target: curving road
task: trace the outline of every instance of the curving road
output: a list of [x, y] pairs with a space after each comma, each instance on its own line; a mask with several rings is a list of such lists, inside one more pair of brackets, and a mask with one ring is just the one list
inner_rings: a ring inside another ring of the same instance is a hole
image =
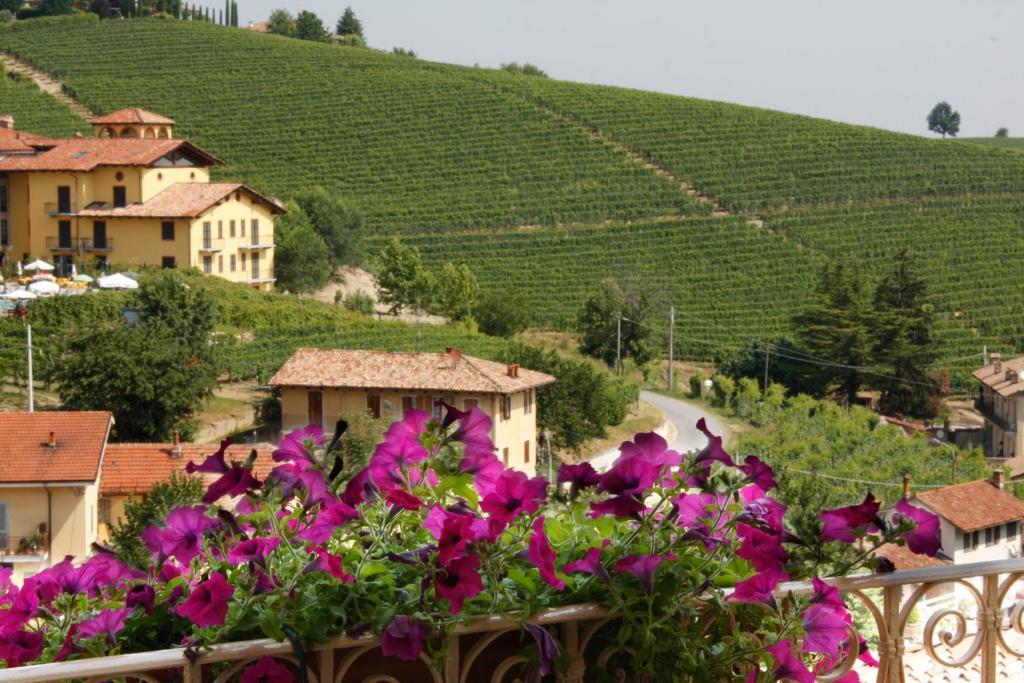
[[[670, 425], [669, 435], [675, 435], [669, 447], [681, 453], [703, 449], [707, 441], [703, 434], [697, 430], [696, 424], [701, 417], [705, 418], [709, 431], [722, 436], [727, 444], [732, 433], [720, 418], [706, 411], [699, 405], [648, 391], [641, 391], [640, 398], [658, 408], [664, 413], [666, 420]], [[590, 461], [596, 469], [603, 470], [610, 466], [618, 456], [617, 449], [594, 456]]]

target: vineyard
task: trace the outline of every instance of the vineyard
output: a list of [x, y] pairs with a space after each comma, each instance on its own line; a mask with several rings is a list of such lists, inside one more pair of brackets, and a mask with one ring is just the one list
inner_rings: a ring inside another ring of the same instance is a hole
[[14, 78], [3, 72], [3, 65], [0, 66], [0, 113], [14, 115], [17, 128], [44, 135], [64, 136], [79, 132], [87, 132], [91, 128], [60, 101], [41, 91], [31, 82]]

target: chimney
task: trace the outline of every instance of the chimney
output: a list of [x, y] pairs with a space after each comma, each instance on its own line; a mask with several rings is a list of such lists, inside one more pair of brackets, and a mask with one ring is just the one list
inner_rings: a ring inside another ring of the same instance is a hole
[[182, 450], [180, 442], [180, 434], [179, 430], [175, 429], [173, 434], [173, 438], [172, 447], [170, 451], [170, 457], [175, 459], [180, 458], [182, 454]]
[[507, 367], [507, 373], [509, 377], [514, 378], [518, 377], [519, 364], [509, 364]]
[[993, 472], [993, 483], [995, 487], [1001, 490], [1005, 488], [1004, 472], [1001, 468]]
[[445, 352], [450, 357], [454, 364], [458, 364], [462, 358], [462, 354], [459, 348], [453, 347], [446, 347]]
[[55, 431], [50, 431], [49, 433], [48, 440], [46, 445], [48, 448], [55, 449], [57, 446], [57, 442], [56, 438]]
[[1002, 369], [1001, 353], [992, 353], [990, 356], [992, 362], [994, 366], [994, 372], [998, 374]]
[[0, 116], [0, 129], [14, 129], [14, 122], [15, 120], [13, 116], [8, 114], [6, 115]]
[[904, 473], [902, 486], [903, 492], [903, 498], [905, 499], [909, 498], [910, 492], [910, 477], [909, 473]]

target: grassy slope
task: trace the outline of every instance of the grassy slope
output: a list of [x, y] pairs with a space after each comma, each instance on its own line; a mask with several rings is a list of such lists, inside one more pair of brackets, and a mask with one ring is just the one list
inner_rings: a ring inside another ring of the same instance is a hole
[[957, 138], [958, 141], [981, 145], [988, 147], [1006, 148], [1016, 150], [1024, 150], [1024, 138], [1020, 137], [1006, 137], [1002, 138], [990, 137], [985, 138]]
[[[81, 101], [99, 112], [133, 104], [155, 109], [178, 118], [180, 131], [229, 161], [224, 172], [285, 196], [311, 183], [322, 183], [362, 208], [379, 237], [398, 231], [421, 248], [429, 264], [466, 260], [489, 288], [521, 288], [533, 295], [542, 322], [569, 324], [587, 287], [603, 276], [649, 277], [681, 311], [680, 345], [688, 355], [710, 356], [749, 337], [786, 330], [788, 318], [806, 302], [817, 269], [827, 258], [856, 261], [874, 278], [901, 245], [909, 242], [920, 255], [935, 296], [944, 359], [975, 352], [981, 345], [1024, 346], [1010, 304], [1024, 294], [1014, 265], [995, 257], [1019, 251], [1024, 184], [1024, 158], [1010, 151], [950, 143], [746, 107], [623, 89], [561, 82], [437, 64], [184, 22], [132, 21], [84, 23], [0, 33], [0, 47], [60, 76]], [[713, 200], [701, 205], [680, 188], [682, 180]], [[742, 218], [706, 217], [714, 204]], [[765, 228], [743, 221], [757, 213]]]
[[32, 82], [13, 79], [4, 73], [0, 64], [0, 113], [14, 115], [17, 129], [29, 131], [45, 135], [69, 135], [75, 132], [87, 133], [92, 129], [66, 106], [53, 97], [39, 90]]

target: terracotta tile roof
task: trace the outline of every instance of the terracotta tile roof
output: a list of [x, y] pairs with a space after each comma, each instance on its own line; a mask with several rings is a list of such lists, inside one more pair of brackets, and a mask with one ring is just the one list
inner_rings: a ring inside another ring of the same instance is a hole
[[115, 124], [143, 124], [166, 125], [173, 125], [175, 121], [169, 118], [159, 114], [138, 108], [126, 108], [111, 113], [90, 119], [90, 123], [94, 125]]
[[1001, 396], [1009, 396], [1024, 391], [1024, 379], [1022, 375], [1024, 371], [1024, 357], [1018, 357], [1001, 362], [999, 371], [996, 371], [996, 363], [992, 363], [975, 371], [971, 374], [983, 384]]
[[[155, 483], [169, 481], [172, 472], [183, 472], [187, 463], [192, 461], [200, 463], [217, 449], [217, 445], [180, 444], [181, 457], [171, 457], [172, 444], [162, 443], [111, 443], [107, 447], [101, 470], [100, 494], [108, 495], [146, 494]], [[228, 462], [246, 460], [254, 446], [258, 452], [254, 465], [255, 476], [262, 481], [275, 465], [272, 459], [273, 447], [263, 444], [233, 444], [227, 451], [226, 458]], [[207, 475], [211, 480], [216, 477]]]
[[175, 183], [158, 193], [145, 202], [135, 203], [116, 208], [102, 204], [92, 205], [80, 211], [78, 215], [85, 217], [132, 218], [194, 218], [200, 216], [213, 206], [234, 192], [240, 190], [268, 205], [273, 213], [284, 213], [283, 205], [277, 200], [263, 195], [240, 183]]
[[13, 155], [0, 159], [0, 171], [90, 171], [99, 166], [147, 166], [173, 151], [183, 150], [211, 165], [222, 165], [222, 161], [187, 141], [178, 139], [101, 138], [70, 138], [57, 140], [52, 148], [33, 155]]
[[[0, 483], [61, 482], [79, 482], [94, 481], [97, 477], [106, 442], [112, 422], [112, 413], [103, 411], [87, 412], [28, 412], [0, 413]], [[48, 446], [50, 432], [55, 434], [56, 447]]]
[[518, 377], [511, 377], [505, 364], [464, 355], [454, 350], [449, 353], [419, 353], [352, 350], [298, 349], [270, 380], [271, 386], [340, 387], [384, 389], [402, 389], [447, 392], [495, 393], [508, 394], [546, 385], [557, 381], [553, 376], [523, 368], [518, 369]]
[[939, 557], [931, 557], [920, 554], [915, 554], [905, 547], [887, 543], [876, 550], [875, 554], [890, 560], [898, 570], [915, 569], [945, 566], [950, 564], [951, 560]]
[[947, 520], [962, 531], [969, 532], [1024, 518], [1024, 502], [1004, 490], [999, 489], [988, 480], [984, 479], [923, 492], [916, 494], [916, 498], [934, 512]]

